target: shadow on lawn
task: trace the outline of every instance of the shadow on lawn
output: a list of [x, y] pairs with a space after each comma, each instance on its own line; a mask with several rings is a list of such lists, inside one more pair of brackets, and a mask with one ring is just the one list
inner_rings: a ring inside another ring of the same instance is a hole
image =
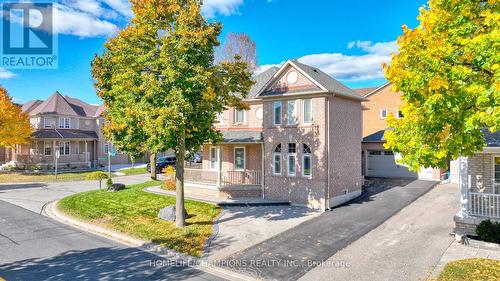
[[171, 263], [155, 255], [132, 248], [97, 248], [88, 250], [65, 252], [53, 257], [41, 259], [29, 259], [2, 265], [0, 265], [0, 276], [8, 281], [15, 280], [100, 280], [104, 279], [109, 280], [184, 280], [190, 278], [200, 278], [204, 281], [203, 277], [210, 279], [211, 276], [201, 276], [206, 274], [195, 269], [186, 267], [173, 267]]

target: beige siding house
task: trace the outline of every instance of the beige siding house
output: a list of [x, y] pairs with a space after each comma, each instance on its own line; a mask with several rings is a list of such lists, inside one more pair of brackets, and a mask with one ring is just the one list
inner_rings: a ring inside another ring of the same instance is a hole
[[254, 77], [255, 82], [246, 99], [251, 110], [237, 111], [232, 108], [225, 110], [217, 119], [216, 127], [222, 132], [224, 139], [221, 144], [207, 144], [203, 146], [203, 161], [201, 170], [187, 169], [186, 179], [196, 184], [212, 185], [228, 196], [261, 196], [268, 199], [288, 201], [316, 209], [324, 210], [343, 203], [360, 195], [362, 186], [361, 163], [362, 118], [361, 105], [364, 98], [320, 70], [295, 61], [288, 61], [279, 68], [274, 67]]
[[[107, 165], [107, 151], [114, 148], [104, 138], [101, 132], [104, 120], [102, 113], [105, 107], [88, 104], [80, 100], [66, 96], [62, 96], [58, 91], [45, 100], [34, 100], [22, 105], [22, 111], [29, 114], [31, 124], [34, 130], [32, 135], [33, 139], [29, 144], [17, 146], [6, 150], [5, 161], [21, 169], [53, 169], [56, 164], [61, 168], [96, 167], [102, 165]], [[111, 164], [129, 163], [128, 155], [118, 154], [111, 157]]]

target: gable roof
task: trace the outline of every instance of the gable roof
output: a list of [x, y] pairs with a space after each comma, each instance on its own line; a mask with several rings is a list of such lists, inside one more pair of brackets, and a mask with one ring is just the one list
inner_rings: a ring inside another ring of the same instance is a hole
[[484, 137], [486, 146], [489, 147], [500, 147], [500, 131], [492, 132], [491, 133], [488, 129], [484, 129], [482, 130]]
[[366, 98], [378, 92], [386, 87], [390, 85], [392, 85], [391, 81], [386, 83], [380, 86], [375, 88], [370, 92], [363, 96]]
[[380, 130], [363, 138], [362, 142], [384, 142], [386, 141], [385, 136], [385, 131], [387, 130], [383, 129], [385, 130]]
[[266, 85], [276, 73], [280, 69], [277, 67], [271, 67], [271, 68], [259, 74], [253, 76], [252, 79], [253, 79], [255, 83], [251, 88], [247, 96], [247, 99], [253, 99], [257, 97], [257, 96]]
[[360, 95], [364, 97], [369, 94], [375, 90], [379, 88], [380, 87], [371, 87], [367, 88], [360, 88], [352, 89], [355, 91]]
[[326, 93], [332, 93], [341, 96], [353, 99], [360, 100], [364, 100], [364, 98], [348, 87], [344, 85], [324, 72], [317, 68], [301, 63], [296, 60], [287, 60], [281, 67], [266, 84], [264, 88], [259, 92], [261, 92], [275, 81], [284, 70], [290, 65], [299, 71], [303, 74], [315, 84], [323, 91]]
[[86, 103], [78, 99], [67, 96], [63, 97], [60, 93], [56, 91], [56, 92], [44, 101], [38, 100], [31, 101], [27, 103], [22, 106], [22, 111], [32, 116], [42, 114], [55, 114], [67, 116], [94, 117], [98, 117], [102, 112], [100, 110], [100, 106], [92, 105]]

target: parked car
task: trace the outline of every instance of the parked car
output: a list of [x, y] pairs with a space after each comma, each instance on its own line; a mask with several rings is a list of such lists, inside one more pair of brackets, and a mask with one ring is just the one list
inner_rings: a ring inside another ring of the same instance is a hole
[[201, 153], [197, 152], [195, 153], [194, 153], [190, 160], [190, 162], [197, 163], [202, 163], [202, 158]]
[[[175, 168], [176, 158], [175, 156], [164, 156], [156, 159], [156, 172], [158, 173], [162, 173], [163, 169], [164, 169], [169, 166], [171, 166]], [[149, 162], [147, 165], [147, 171], [150, 172], [151, 172], [151, 165]]]

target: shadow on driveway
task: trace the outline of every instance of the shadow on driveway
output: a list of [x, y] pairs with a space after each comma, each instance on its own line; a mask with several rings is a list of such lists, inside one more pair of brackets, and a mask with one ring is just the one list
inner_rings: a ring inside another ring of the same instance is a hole
[[175, 267], [166, 261], [158, 257], [133, 248], [110, 248], [105, 247], [79, 251], [69, 251], [53, 257], [40, 259], [28, 259], [7, 264], [0, 266], [0, 276], [9, 281], [16, 280], [129, 280], [184, 280], [192, 278], [209, 278], [209, 280], [222, 280], [195, 269], [181, 266]]

